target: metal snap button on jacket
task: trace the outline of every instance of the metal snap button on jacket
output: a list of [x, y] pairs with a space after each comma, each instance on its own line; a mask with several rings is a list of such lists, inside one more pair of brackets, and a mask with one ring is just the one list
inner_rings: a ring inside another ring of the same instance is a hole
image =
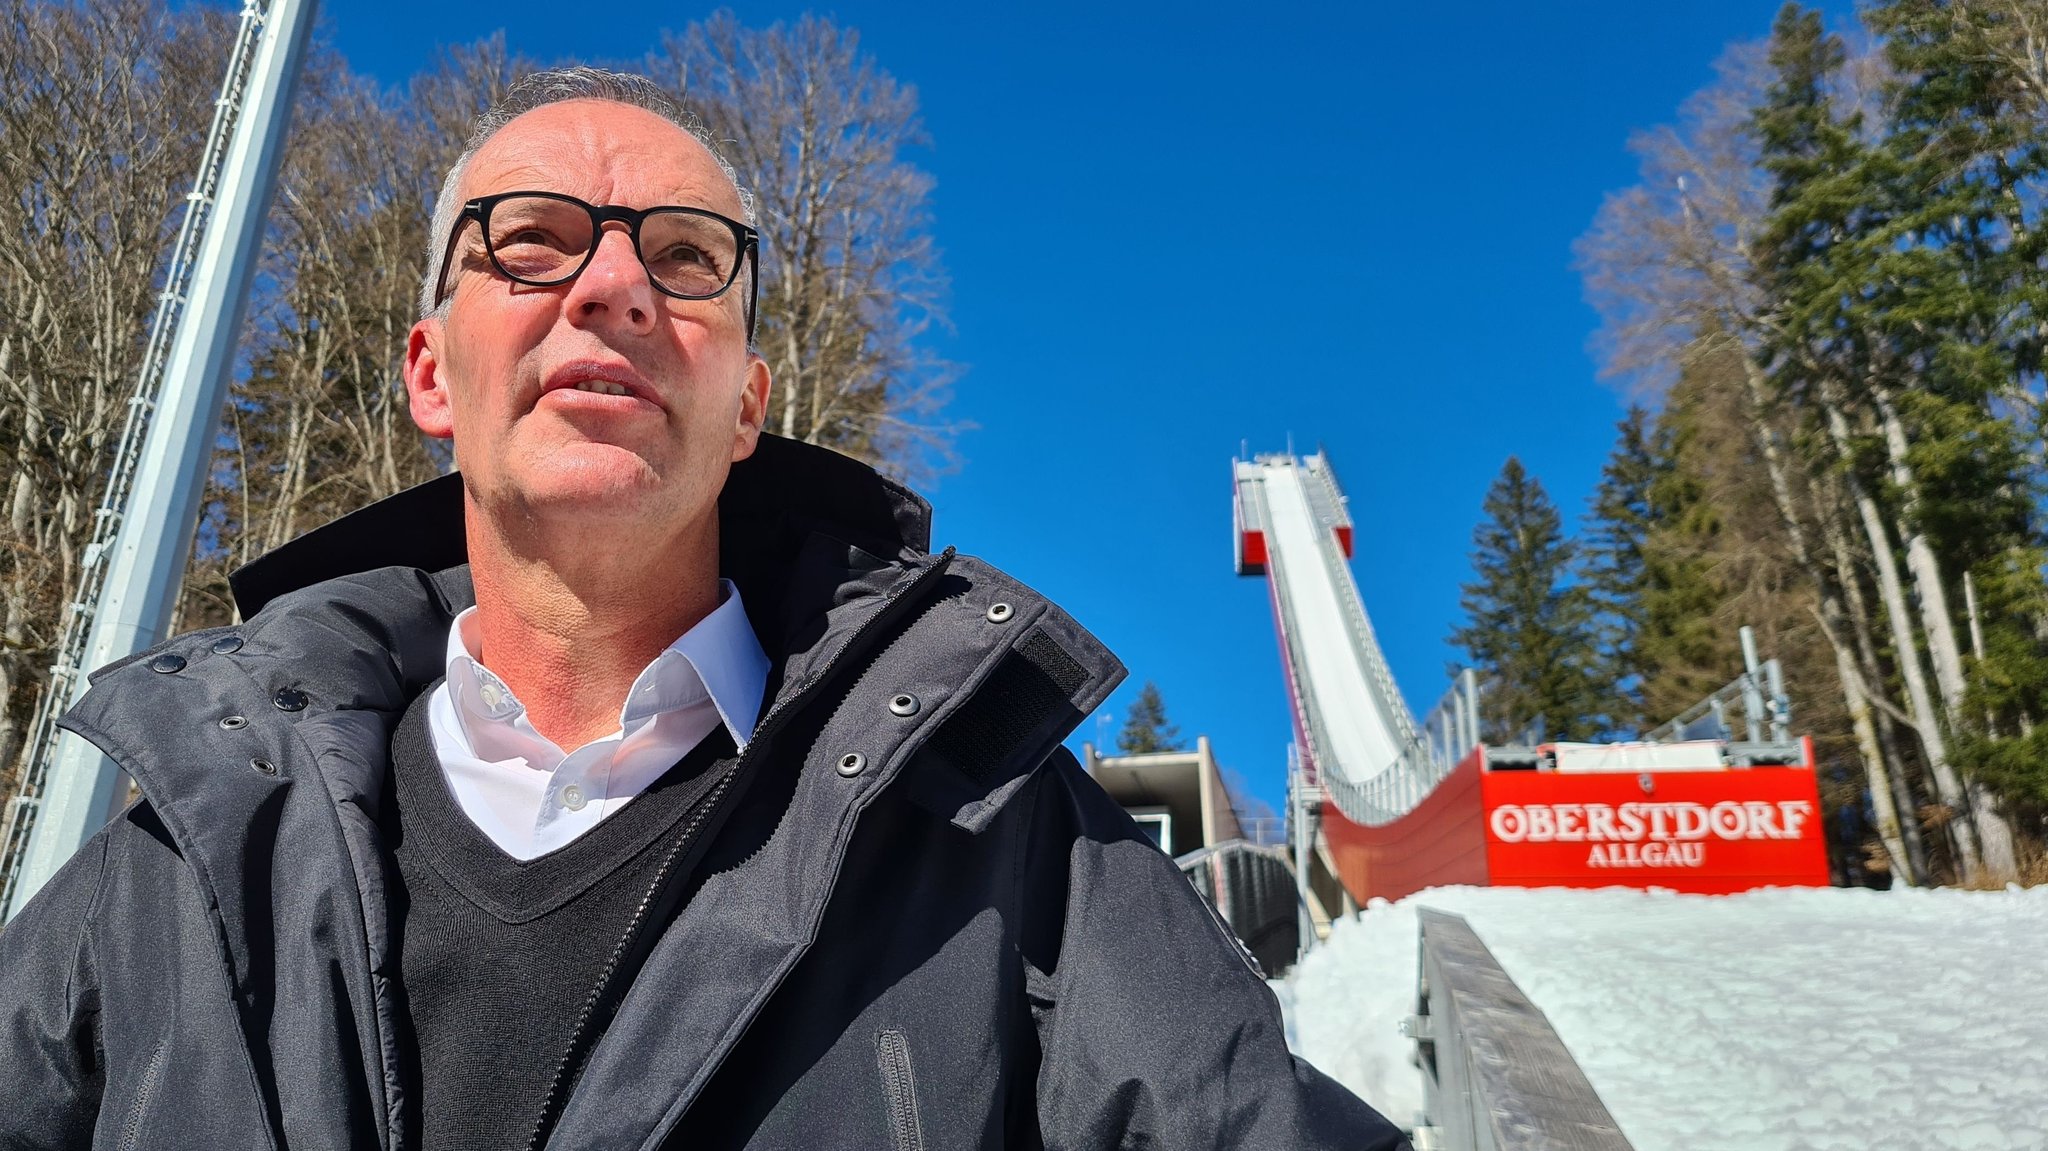
[[899, 717], [907, 717], [915, 715], [919, 711], [920, 702], [914, 694], [906, 693], [899, 693], [892, 698], [889, 705], [890, 712]]
[[304, 709], [309, 704], [309, 696], [297, 687], [286, 687], [278, 689], [273, 700], [275, 706], [279, 711], [296, 712]]
[[1002, 623], [1007, 621], [1013, 613], [1012, 606], [1005, 602], [999, 602], [994, 604], [987, 610], [986, 617], [991, 623]]
[[848, 753], [840, 758], [837, 764], [838, 773], [846, 777], [853, 777], [859, 775], [864, 769], [866, 762], [865, 757], [858, 753]]
[[166, 652], [153, 657], [149, 662], [149, 667], [154, 671], [160, 673], [175, 673], [184, 669], [187, 665], [187, 661], [182, 657], [176, 654]]
[[240, 636], [230, 635], [216, 639], [210, 646], [210, 650], [214, 653], [223, 655], [235, 653], [241, 649], [244, 643]]

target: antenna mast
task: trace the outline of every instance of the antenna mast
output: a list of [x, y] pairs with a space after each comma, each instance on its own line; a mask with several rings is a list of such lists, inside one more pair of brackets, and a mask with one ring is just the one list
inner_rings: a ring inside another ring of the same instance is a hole
[[57, 719], [83, 691], [85, 672], [159, 641], [167, 627], [190, 552], [214, 438], [287, 129], [290, 106], [317, 0], [245, 0], [214, 114], [168, 267], [137, 380], [73, 600], [66, 607], [56, 661], [29, 734], [21, 792], [9, 802], [0, 831], [0, 922], [11, 916], [95, 830], [118, 810], [121, 772], [88, 742], [58, 730]]

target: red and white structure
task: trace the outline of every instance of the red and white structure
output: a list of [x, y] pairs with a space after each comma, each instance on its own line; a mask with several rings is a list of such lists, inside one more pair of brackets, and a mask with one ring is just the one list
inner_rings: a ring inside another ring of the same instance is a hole
[[1234, 461], [1236, 571], [1267, 577], [1296, 733], [1290, 786], [1296, 869], [1311, 917], [1444, 884], [1593, 887], [1619, 885], [1722, 894], [1768, 885], [1826, 885], [1829, 881], [1811, 742], [1790, 737], [1776, 663], [1758, 664], [1745, 629], [1749, 668], [1732, 684], [1642, 742], [1612, 744], [1526, 743], [1491, 747], [1480, 740], [1480, 684], [1469, 670], [1420, 722], [1412, 716], [1384, 660], [1349, 566], [1355, 539], [1344, 497], [1325, 456], [1289, 454]]

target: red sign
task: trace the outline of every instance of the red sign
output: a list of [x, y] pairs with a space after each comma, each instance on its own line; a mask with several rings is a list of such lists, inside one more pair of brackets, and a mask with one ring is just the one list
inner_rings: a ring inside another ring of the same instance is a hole
[[1575, 774], [1546, 771], [1486, 771], [1481, 778], [1488, 874], [1493, 885], [1593, 887], [1608, 886], [1656, 886], [1697, 893], [1730, 893], [1768, 885], [1826, 886], [1829, 880], [1816, 778], [1807, 767], [1759, 767], [1721, 771]]

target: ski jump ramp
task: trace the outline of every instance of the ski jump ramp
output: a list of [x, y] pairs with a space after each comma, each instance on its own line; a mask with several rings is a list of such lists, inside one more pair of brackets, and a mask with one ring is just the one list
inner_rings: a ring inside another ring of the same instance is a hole
[[[1480, 737], [1480, 689], [1473, 671], [1461, 671], [1445, 697], [1419, 721], [1411, 714], [1386, 663], [1350, 569], [1355, 531], [1329, 461], [1321, 452], [1303, 458], [1287, 453], [1234, 461], [1236, 571], [1267, 577], [1294, 725], [1296, 754], [1289, 785], [1297, 880], [1316, 899], [1307, 914], [1312, 921], [1379, 897], [1397, 899], [1426, 887], [1447, 885], [1652, 886], [1719, 894], [1766, 885], [1825, 885], [1829, 880], [1811, 741], [1792, 738], [1777, 663], [1759, 664], [1751, 651], [1745, 673], [1674, 724], [1666, 741], [1592, 744], [1526, 740], [1531, 746], [1484, 746]], [[1744, 714], [1747, 740], [1737, 738], [1728, 718]]]
[[1389, 670], [1349, 567], [1354, 530], [1328, 459], [1319, 453], [1310, 456], [1266, 455], [1235, 463], [1238, 574], [1267, 576], [1287, 680], [1303, 777], [1326, 790], [1348, 819], [1367, 826], [1389, 825], [1412, 812], [1479, 741], [1475, 686], [1468, 672], [1421, 723], [1413, 717]]
[[1466, 762], [1478, 743], [1477, 680], [1468, 670], [1421, 723], [1414, 718], [1393, 679], [1349, 568], [1355, 532], [1328, 458], [1319, 453], [1304, 458], [1268, 454], [1234, 462], [1237, 572], [1267, 576], [1294, 726], [1296, 756], [1289, 782], [1297, 880], [1316, 903], [1307, 913], [1319, 930], [1330, 916], [1376, 895], [1395, 897], [1436, 884], [1488, 882], [1476, 763]]

